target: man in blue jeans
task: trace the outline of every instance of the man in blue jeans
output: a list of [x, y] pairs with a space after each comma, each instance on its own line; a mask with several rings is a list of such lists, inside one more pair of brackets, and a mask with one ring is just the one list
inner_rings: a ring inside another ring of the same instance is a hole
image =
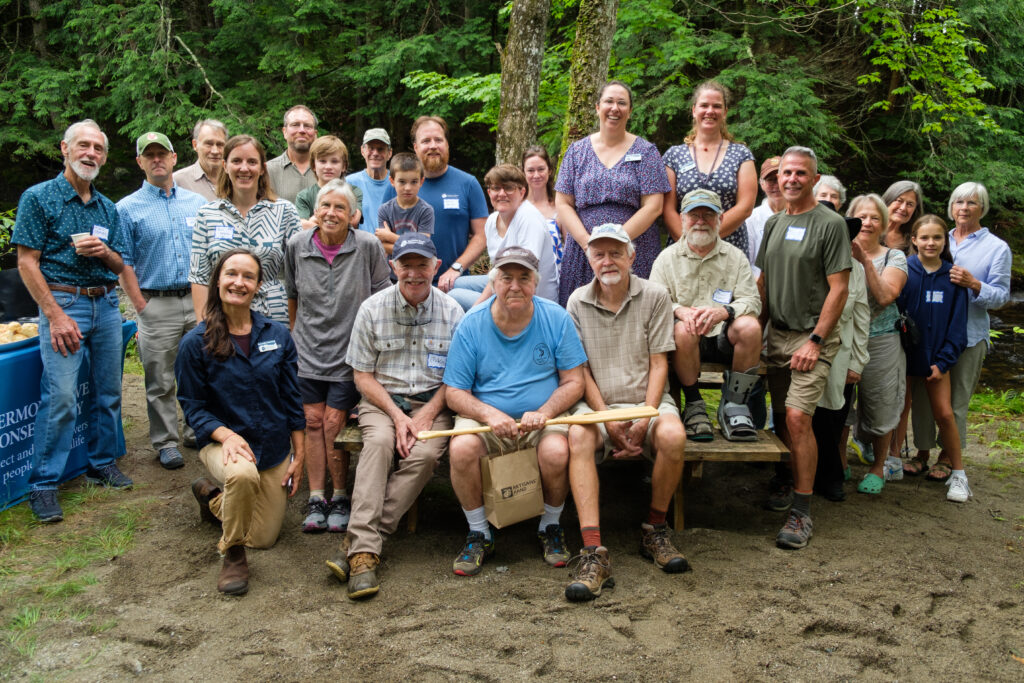
[[65, 168], [56, 178], [31, 187], [21, 196], [11, 243], [18, 245], [18, 271], [40, 310], [39, 338], [42, 362], [41, 403], [36, 416], [33, 468], [29, 481], [31, 507], [39, 522], [58, 522], [64, 517], [57, 499], [57, 487], [72, 447], [78, 400], [86, 398], [77, 383], [82, 362], [88, 354], [90, 372], [88, 389], [91, 400], [87, 480], [112, 488], [127, 488], [133, 484], [116, 466], [121, 396], [121, 321], [116, 288], [126, 246], [115, 205], [91, 185], [107, 159], [107, 137], [91, 119], [69, 125], [60, 144]]

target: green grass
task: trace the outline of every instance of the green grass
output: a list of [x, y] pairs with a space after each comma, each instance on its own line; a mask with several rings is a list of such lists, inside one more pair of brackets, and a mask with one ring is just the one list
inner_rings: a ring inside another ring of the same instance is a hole
[[136, 336], [133, 336], [129, 341], [125, 351], [124, 368], [124, 374], [139, 375], [144, 375], [144, 370], [139, 355]]
[[[117, 620], [99, 617], [91, 606], [82, 603], [80, 596], [101, 581], [91, 569], [105, 565], [131, 548], [136, 533], [146, 525], [146, 512], [153, 499], [125, 500], [122, 493], [95, 486], [88, 486], [81, 489], [60, 494], [60, 502], [65, 511], [67, 530], [41, 525], [34, 520], [27, 505], [20, 505], [0, 513], [0, 602], [15, 609], [5, 623], [0, 621], [0, 680], [24, 672], [49, 628], [59, 624], [67, 624], [92, 634], [101, 633], [116, 626]], [[98, 651], [89, 655], [90, 662]]]
[[1024, 393], [1013, 390], [999, 392], [988, 389], [984, 389], [975, 393], [971, 398], [968, 415], [981, 417], [994, 416], [1024, 416]]

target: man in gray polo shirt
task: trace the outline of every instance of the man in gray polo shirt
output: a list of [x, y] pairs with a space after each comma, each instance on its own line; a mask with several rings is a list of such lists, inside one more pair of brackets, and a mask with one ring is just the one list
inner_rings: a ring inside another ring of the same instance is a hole
[[317, 136], [318, 119], [309, 108], [303, 105], [295, 105], [286, 112], [283, 119], [282, 133], [287, 144], [286, 152], [267, 162], [267, 169], [273, 190], [279, 198], [294, 203], [299, 192], [317, 183], [310, 157], [310, 147]]

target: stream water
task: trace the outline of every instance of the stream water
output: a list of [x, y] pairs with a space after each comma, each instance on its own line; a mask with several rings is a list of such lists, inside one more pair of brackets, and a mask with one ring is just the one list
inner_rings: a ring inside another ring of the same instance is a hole
[[1024, 292], [1014, 292], [1008, 305], [997, 311], [990, 312], [991, 328], [1001, 333], [999, 337], [993, 340], [993, 344], [985, 360], [979, 384], [999, 391], [1014, 390], [1019, 392], [1024, 390], [1024, 332], [1014, 333], [1014, 326], [1024, 331]]

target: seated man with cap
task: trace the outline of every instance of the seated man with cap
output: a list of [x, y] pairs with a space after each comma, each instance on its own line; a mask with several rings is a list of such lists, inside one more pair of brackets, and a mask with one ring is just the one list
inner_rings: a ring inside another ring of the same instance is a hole
[[539, 279], [537, 256], [523, 246], [508, 246], [498, 251], [489, 275], [495, 295], [468, 311], [455, 334], [444, 375], [447, 404], [456, 414], [455, 429], [487, 425], [490, 432], [453, 436], [450, 446], [451, 481], [471, 530], [453, 566], [454, 573], [463, 577], [480, 573], [484, 559], [494, 552], [494, 542], [484, 509], [480, 460], [489, 454], [536, 446], [545, 508], [537, 531], [546, 563], [554, 567], [564, 566], [569, 558], [560, 516], [568, 490], [568, 428], [563, 425], [546, 426], [546, 421], [567, 412], [583, 396], [583, 365], [587, 358], [568, 313], [555, 303], [534, 295]]
[[666, 391], [668, 372], [668, 352], [675, 350], [673, 335], [673, 303], [664, 287], [631, 274], [635, 253], [631, 239], [620, 224], [607, 224], [594, 227], [585, 252], [595, 276], [592, 282], [574, 291], [566, 306], [579, 334], [589, 360], [584, 369], [584, 400], [573, 410], [580, 413], [646, 405], [659, 408], [659, 416], [627, 422], [611, 422], [593, 425], [571, 425], [569, 433], [570, 460], [569, 477], [578, 514], [584, 547], [573, 569], [572, 580], [565, 592], [567, 600], [579, 601], [597, 598], [604, 586], [614, 586], [607, 549], [600, 542], [597, 463], [612, 458], [642, 455], [653, 461], [651, 500], [645, 523], [641, 524], [641, 553], [668, 574], [688, 570], [686, 558], [674, 547], [666, 520], [668, 506], [682, 476], [686, 436], [674, 402]]
[[682, 385], [684, 400], [683, 420], [688, 437], [695, 441], [713, 440], [713, 429], [697, 386], [701, 361], [723, 363], [732, 367], [725, 375], [718, 419], [725, 438], [736, 441], [753, 441], [757, 439], [757, 431], [746, 403], [759, 378], [757, 373], [762, 337], [758, 316], [761, 310], [759, 293], [746, 255], [736, 247], [720, 239], [718, 231], [723, 210], [720, 198], [715, 192], [698, 188], [686, 194], [681, 201], [680, 211], [683, 221], [683, 239], [664, 250], [654, 262], [650, 279], [665, 286], [675, 304], [675, 370]]

